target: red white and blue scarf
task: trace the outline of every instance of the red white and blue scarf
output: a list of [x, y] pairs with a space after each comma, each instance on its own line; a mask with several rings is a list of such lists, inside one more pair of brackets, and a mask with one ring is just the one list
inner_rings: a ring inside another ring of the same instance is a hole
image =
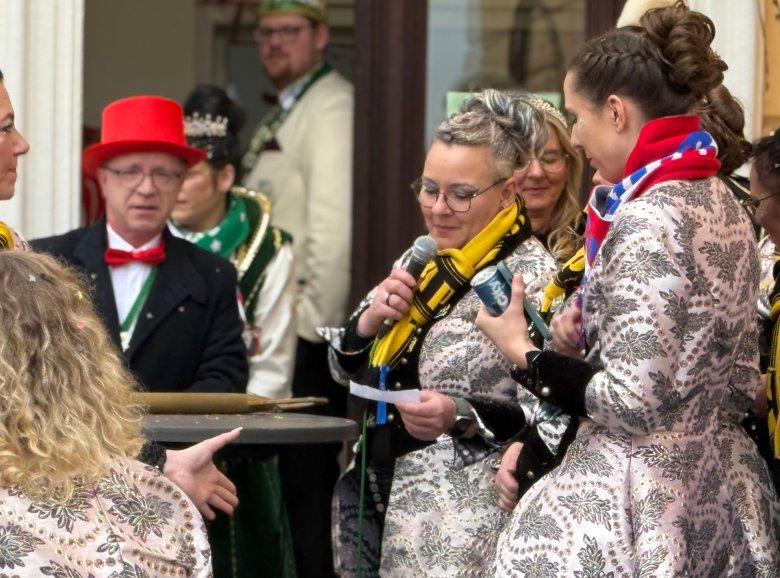
[[717, 145], [710, 134], [699, 129], [698, 117], [692, 116], [677, 116], [653, 120], [645, 125], [626, 165], [626, 172], [632, 171], [613, 187], [600, 185], [594, 189], [587, 207], [588, 216], [585, 237], [586, 277], [596, 258], [618, 208], [628, 201], [638, 197], [653, 184], [666, 180], [705, 178], [718, 172], [721, 163], [717, 160]]

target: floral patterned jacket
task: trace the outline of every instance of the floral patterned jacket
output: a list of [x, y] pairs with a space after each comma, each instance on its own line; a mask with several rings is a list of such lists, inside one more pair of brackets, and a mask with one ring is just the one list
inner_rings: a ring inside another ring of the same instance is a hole
[[759, 373], [755, 307], [759, 277], [758, 253], [750, 223], [732, 193], [716, 178], [661, 183], [619, 209], [585, 286], [583, 317], [594, 371], [581, 383], [549, 384], [553, 395], [582, 396], [585, 415], [561, 465], [533, 486], [518, 505], [499, 539], [494, 576], [777, 576], [780, 509], [764, 462], [738, 422], [754, 396]]
[[78, 486], [70, 500], [63, 505], [52, 500], [30, 500], [16, 488], [0, 488], [0, 576], [52, 576], [62, 578], [144, 578], [180, 576], [202, 578], [211, 577], [210, 549], [202, 520], [194, 505], [179, 488], [165, 478], [159, 471], [136, 461], [121, 460], [114, 463], [107, 474], [94, 486]]

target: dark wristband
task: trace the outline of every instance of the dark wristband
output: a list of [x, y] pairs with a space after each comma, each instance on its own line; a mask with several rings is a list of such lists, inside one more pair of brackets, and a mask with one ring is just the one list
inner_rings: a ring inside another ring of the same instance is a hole
[[161, 471], [163, 471], [167, 458], [167, 451], [165, 447], [153, 441], [148, 441], [143, 445], [137, 459], [142, 462], [157, 468]]

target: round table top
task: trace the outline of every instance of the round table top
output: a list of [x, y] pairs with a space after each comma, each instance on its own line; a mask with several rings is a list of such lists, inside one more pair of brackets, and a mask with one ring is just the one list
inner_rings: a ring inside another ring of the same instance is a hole
[[148, 415], [144, 418], [143, 429], [150, 439], [160, 443], [196, 443], [239, 427], [244, 428], [234, 444], [253, 444], [257, 445], [280, 444], [321, 443], [352, 440], [357, 439], [359, 431], [357, 423], [351, 420], [341, 418], [297, 413], [249, 413], [245, 414], [156, 414]]

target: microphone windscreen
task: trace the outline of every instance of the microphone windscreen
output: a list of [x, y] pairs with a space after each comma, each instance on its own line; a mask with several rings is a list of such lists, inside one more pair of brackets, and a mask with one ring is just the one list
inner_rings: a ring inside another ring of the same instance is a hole
[[438, 251], [438, 245], [435, 239], [428, 235], [424, 235], [417, 238], [414, 243], [412, 249], [412, 257], [417, 259], [422, 262], [427, 263], [435, 257]]

